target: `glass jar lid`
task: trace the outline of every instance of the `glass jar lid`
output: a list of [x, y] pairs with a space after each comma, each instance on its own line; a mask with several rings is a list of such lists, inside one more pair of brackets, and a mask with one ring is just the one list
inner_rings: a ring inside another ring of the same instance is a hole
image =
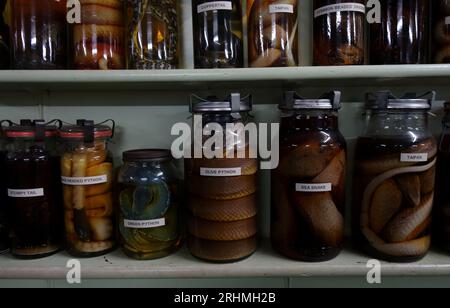
[[172, 159], [172, 155], [170, 150], [166, 149], [138, 149], [136, 150], [131, 150], [123, 152], [122, 157], [123, 157], [123, 161], [127, 162], [160, 162], [170, 160]]
[[436, 95], [435, 91], [431, 91], [419, 96], [415, 93], [407, 93], [402, 96], [398, 98], [393, 95], [391, 91], [380, 91], [373, 93], [366, 93], [366, 108], [374, 110], [429, 110], [435, 100]]
[[210, 96], [204, 99], [196, 95], [191, 95], [190, 104], [190, 113], [213, 113], [222, 112], [233, 113], [248, 112], [252, 110], [252, 99], [251, 94], [241, 98], [240, 93], [233, 93], [225, 99], [220, 99], [215, 96]]
[[[61, 125], [61, 121], [57, 120], [54, 120], [47, 123], [43, 120], [38, 120], [22, 119], [18, 124], [10, 121], [2, 121], [2, 124], [6, 122], [10, 125], [6, 127], [2, 126], [4, 131], [7, 138], [20, 138], [33, 139], [37, 141], [42, 140], [46, 138], [55, 137], [58, 133], [58, 129]], [[55, 125], [56, 122], [59, 125]]]
[[340, 110], [341, 91], [334, 91], [325, 93], [320, 97], [316, 99], [310, 99], [302, 97], [294, 91], [285, 91], [283, 102], [278, 105], [279, 109], [284, 111], [303, 110]]
[[[83, 140], [86, 142], [91, 142], [96, 139], [105, 139], [110, 138], [114, 135], [115, 122], [112, 120], [107, 120], [103, 122], [96, 124], [92, 120], [78, 119], [75, 125], [64, 125], [60, 130], [60, 137], [64, 139], [75, 139]], [[111, 126], [105, 125], [110, 121]]]

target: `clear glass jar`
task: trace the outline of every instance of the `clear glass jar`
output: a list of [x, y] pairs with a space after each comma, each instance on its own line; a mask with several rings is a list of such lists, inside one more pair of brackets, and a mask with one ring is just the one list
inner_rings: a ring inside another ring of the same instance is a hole
[[0, 69], [8, 69], [10, 66], [10, 46], [9, 48], [10, 42], [9, 29], [4, 17], [7, 1], [5, 0], [0, 0]]
[[298, 15], [297, 0], [282, 1], [262, 0], [247, 0], [248, 31], [249, 67], [275, 67], [298, 66]]
[[[221, 100], [216, 97], [209, 97], [205, 99], [193, 96], [191, 100], [191, 111], [194, 116], [194, 133], [203, 129], [210, 132], [218, 130], [219, 125], [224, 132], [223, 139], [223, 145], [216, 144], [212, 145], [209, 136], [193, 140], [194, 157], [190, 159], [185, 159], [185, 177], [189, 192], [188, 201], [189, 214], [188, 219], [188, 246], [192, 255], [203, 260], [215, 262], [231, 262], [240, 260], [249, 256], [256, 250], [257, 242], [257, 205], [256, 188], [258, 164], [256, 150], [246, 138], [243, 128], [251, 119], [249, 113], [252, 108], [251, 97], [241, 98], [240, 94], [234, 93], [227, 99]], [[227, 124], [237, 125], [237, 130], [231, 129]]]
[[65, 69], [67, 64], [66, 43], [67, 26], [66, 17], [66, 0], [10, 0], [11, 10], [11, 23], [10, 27], [12, 43], [12, 64], [15, 69]]
[[365, 20], [365, 0], [314, 0], [313, 58], [314, 65], [324, 66], [331, 65], [363, 65], [365, 53], [365, 38], [364, 34]]
[[119, 218], [119, 227], [124, 253], [131, 257], [140, 260], [146, 260], [164, 257], [176, 251], [181, 246], [181, 229], [179, 216], [181, 204], [180, 194], [181, 186], [181, 175], [171, 155], [170, 150], [133, 150], [122, 153], [124, 164], [120, 169], [118, 177], [118, 201], [120, 209]]
[[92, 121], [84, 120], [78, 120], [76, 125], [63, 126], [60, 131], [60, 137], [63, 144], [63, 154], [61, 160], [61, 181], [63, 185], [65, 234], [66, 240], [66, 248], [71, 255], [78, 257], [92, 257], [102, 255], [114, 249], [116, 244], [115, 231], [115, 221], [112, 190], [113, 182], [113, 168], [112, 159], [107, 147], [108, 140], [113, 136], [114, 123], [111, 119], [112, 127], [108, 126], [103, 123], [96, 124]]
[[429, 99], [426, 95], [418, 97], [410, 93], [401, 98], [395, 98], [390, 92], [383, 91], [367, 95], [367, 108], [371, 110], [371, 117], [365, 132], [357, 141], [355, 160], [355, 168], [353, 194], [354, 199], [353, 218], [353, 233], [360, 248], [373, 257], [394, 262], [408, 262], [418, 260], [425, 256], [429, 249], [431, 240], [430, 227], [434, 193], [434, 183], [437, 145], [433, 136], [428, 130], [428, 112], [434, 99], [434, 91]]
[[128, 68], [133, 69], [176, 69], [178, 65], [178, 5], [176, 0], [127, 0], [126, 7], [127, 54]]
[[450, 63], [450, 0], [438, 0], [432, 1], [433, 13], [433, 24], [432, 33], [433, 43], [432, 47], [433, 57], [433, 63]]
[[194, 58], [195, 68], [239, 68], [243, 67], [243, 39], [242, 20], [241, 5], [240, 0], [221, 1], [199, 0], [192, 0], [193, 20]]
[[299, 260], [308, 261], [324, 261], [332, 259], [339, 254], [343, 243], [344, 233], [345, 183], [346, 159], [346, 142], [338, 127], [338, 110], [340, 106], [340, 92], [335, 91], [327, 94], [318, 99], [306, 99], [299, 96], [294, 92], [286, 92], [284, 102], [278, 106], [282, 110], [280, 128], [280, 161], [278, 167], [272, 171], [271, 241], [275, 250], [288, 257]]
[[429, 28], [430, 0], [389, 0], [381, 2], [381, 23], [370, 23], [370, 64], [374, 65], [385, 64], [423, 64], [428, 62], [429, 35], [428, 34]]
[[6, 168], [7, 188], [7, 204], [9, 215], [9, 222], [11, 238], [11, 253], [18, 258], [30, 259], [44, 257], [57, 252], [62, 249], [63, 239], [62, 211], [61, 204], [62, 199], [61, 190], [59, 164], [59, 156], [56, 148], [57, 126], [47, 125], [42, 121], [22, 120], [20, 124], [14, 125], [6, 128], [6, 136], [8, 140], [5, 164]]
[[73, 54], [72, 58], [74, 69], [80, 69], [102, 70], [117, 69], [125, 69], [124, 25], [123, 6], [122, 0], [110, 0], [108, 1], [81, 1], [81, 23], [72, 25], [72, 32]]

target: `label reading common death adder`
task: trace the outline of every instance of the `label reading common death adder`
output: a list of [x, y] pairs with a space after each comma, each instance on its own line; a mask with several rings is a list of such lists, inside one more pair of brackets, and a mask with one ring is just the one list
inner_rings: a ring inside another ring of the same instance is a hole
[[8, 195], [9, 197], [18, 198], [27, 198], [44, 196], [44, 189], [42, 188], [35, 188], [33, 189], [8, 189]]
[[232, 2], [230, 1], [212, 1], [214, 2], [209, 2], [201, 4], [197, 6], [197, 12], [200, 13], [217, 10], [232, 10]]
[[76, 186], [80, 186], [91, 185], [100, 184], [108, 182], [108, 178], [107, 175], [98, 175], [100, 176], [84, 177], [68, 177], [62, 176], [61, 178], [62, 184]]
[[293, 14], [294, 12], [294, 6], [289, 4], [272, 4], [274, 5], [269, 5], [269, 12], [270, 14], [279, 13], [288, 13]]
[[330, 183], [319, 183], [315, 184], [309, 183], [297, 183], [296, 186], [296, 191], [299, 192], [328, 192], [332, 191], [332, 184]]
[[335, 4], [324, 6], [314, 11], [314, 18], [316, 18], [323, 15], [334, 13], [342, 11], [349, 11], [356, 12], [365, 13], [365, 9], [366, 9], [364, 4], [356, 3], [342, 3], [338, 4]]
[[242, 172], [241, 168], [240, 167], [236, 168], [202, 168], [204, 167], [200, 168], [200, 175], [202, 176], [219, 177], [240, 176], [241, 176]]
[[445, 23], [446, 25], [450, 25], [450, 16], [447, 16], [445, 19]]
[[427, 162], [428, 160], [428, 154], [426, 153], [402, 153], [401, 156], [400, 161], [403, 162]]
[[161, 219], [145, 220], [130, 220], [124, 219], [124, 226], [128, 228], [137, 229], [146, 229], [159, 227], [164, 226], [166, 225], [165, 220], [165, 218], [159, 218]]

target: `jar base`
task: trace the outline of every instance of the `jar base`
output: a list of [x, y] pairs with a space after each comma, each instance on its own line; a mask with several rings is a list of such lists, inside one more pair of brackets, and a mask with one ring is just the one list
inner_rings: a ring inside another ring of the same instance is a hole
[[341, 247], [337, 248], [335, 247], [331, 247], [321, 251], [320, 253], [307, 253], [303, 250], [285, 249], [273, 243], [272, 244], [272, 248], [277, 252], [287, 258], [298, 261], [315, 263], [316, 262], [324, 262], [329, 261], [337, 257], [341, 253], [342, 249]]
[[114, 251], [117, 247], [115, 246], [111, 248], [106, 250], [93, 253], [88, 253], [67, 249], [67, 251], [71, 256], [84, 259], [97, 257], [106, 255], [107, 254]]
[[48, 257], [53, 255], [63, 250], [62, 248], [58, 248], [55, 250], [53, 250], [45, 252], [33, 254], [22, 254], [15, 252], [12, 248], [10, 251], [12, 256], [19, 259], [26, 260], [39, 259]]
[[153, 260], [163, 258], [168, 256], [176, 252], [180, 249], [181, 245], [181, 243], [179, 243], [179, 244], [172, 247], [157, 251], [149, 253], [139, 252], [135, 252], [130, 250], [125, 247], [122, 247], [122, 251], [129, 257], [133, 259], [142, 261], [149, 260]]

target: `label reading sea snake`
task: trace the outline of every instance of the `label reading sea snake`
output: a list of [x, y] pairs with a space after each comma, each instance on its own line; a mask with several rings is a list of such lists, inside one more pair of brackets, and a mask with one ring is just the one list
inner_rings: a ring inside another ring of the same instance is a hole
[[146, 229], [159, 227], [164, 226], [166, 225], [165, 220], [165, 218], [159, 218], [161, 219], [145, 220], [130, 220], [124, 219], [124, 226], [128, 228], [137, 229]]
[[450, 25], [450, 16], [447, 16], [445, 19], [445, 23], [446, 25]]
[[426, 153], [401, 153], [401, 156], [400, 161], [403, 162], [427, 162], [428, 160], [428, 154]]
[[98, 175], [100, 176], [84, 177], [68, 177], [62, 176], [61, 178], [62, 184], [75, 186], [79, 186], [100, 184], [108, 182], [108, 178], [107, 175]]
[[201, 4], [197, 6], [197, 12], [200, 13], [217, 10], [232, 10], [232, 2], [230, 1], [212, 1], [214, 2], [209, 2]]
[[335, 4], [324, 6], [315, 10], [314, 13], [314, 18], [316, 18], [320, 16], [338, 12], [343, 11], [347, 11], [365, 13], [365, 9], [366, 9], [364, 4], [356, 3], [342, 3], [338, 4]]
[[8, 195], [9, 197], [18, 198], [28, 198], [44, 196], [44, 189], [42, 188], [35, 188], [33, 189], [8, 189]]
[[200, 168], [200, 175], [202, 176], [219, 177], [240, 176], [241, 176], [242, 172], [241, 168], [240, 167], [236, 168], [202, 168], [204, 167]]
[[284, 13], [293, 14], [294, 12], [294, 6], [289, 4], [272, 4], [274, 5], [269, 5], [269, 12], [270, 14], [279, 13]]
[[330, 183], [319, 183], [315, 184], [307, 183], [297, 183], [296, 186], [296, 191], [299, 192], [328, 192], [332, 191], [332, 184]]

